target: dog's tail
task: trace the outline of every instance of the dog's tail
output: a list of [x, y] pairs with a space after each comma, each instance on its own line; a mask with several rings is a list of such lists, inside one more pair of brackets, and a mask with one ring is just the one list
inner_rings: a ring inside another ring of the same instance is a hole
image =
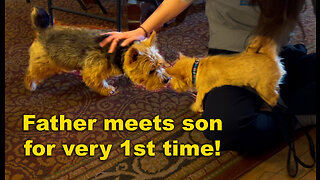
[[257, 35], [252, 37], [247, 47], [246, 52], [251, 53], [263, 54], [273, 59], [277, 57], [278, 46], [275, 40], [269, 37]]
[[47, 28], [49, 26], [50, 22], [48, 13], [44, 10], [40, 8], [36, 7], [34, 7], [31, 13], [31, 22], [34, 29], [35, 27], [36, 31], [40, 31]]

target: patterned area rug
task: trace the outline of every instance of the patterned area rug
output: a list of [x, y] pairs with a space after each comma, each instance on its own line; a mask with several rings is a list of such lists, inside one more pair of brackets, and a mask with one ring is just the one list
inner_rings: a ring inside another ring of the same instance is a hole
[[[194, 96], [190, 93], [183, 93], [179, 94], [169, 89], [158, 92], [151, 92], [135, 87], [126, 77], [119, 77], [112, 79], [119, 91], [117, 95], [106, 97], [101, 96], [89, 90], [77, 76], [70, 74], [57, 75], [48, 79], [38, 87], [37, 91], [31, 93], [24, 88], [23, 79], [28, 62], [28, 49], [34, 39], [34, 33], [30, 25], [30, 11], [33, 6], [37, 6], [47, 9], [47, 1], [33, 0], [29, 3], [19, 0], [6, 0], [5, 5], [5, 171], [6, 179], [148, 179], [235, 179], [277, 151], [273, 150], [263, 156], [254, 158], [246, 158], [231, 151], [221, 153], [220, 157], [211, 156], [207, 157], [167, 157], [163, 154], [162, 144], [168, 140], [177, 140], [181, 143], [197, 144], [202, 145], [210, 142], [198, 131], [186, 132], [181, 129], [182, 119], [189, 118], [196, 120], [197, 116], [189, 110], [189, 106], [194, 100]], [[204, 0], [193, 3], [184, 22], [180, 24], [170, 23], [168, 27], [159, 32], [158, 41], [160, 52], [169, 62], [177, 57], [179, 52], [192, 56], [205, 56], [207, 52], [208, 30], [207, 20], [204, 13]], [[95, 118], [98, 120], [94, 127], [94, 131], [66, 131], [60, 132], [48, 131], [40, 132], [33, 129], [26, 131], [22, 131], [22, 117], [27, 114], [42, 118], [48, 119], [55, 115], [63, 115], [71, 120]], [[174, 119], [175, 128], [172, 132], [154, 131], [103, 131], [103, 122], [104, 118], [120, 118], [124, 120], [131, 118], [139, 120], [146, 118], [151, 119], [158, 115], [162, 119], [169, 118]], [[97, 150], [94, 156], [88, 156], [80, 157], [73, 154], [69, 158], [65, 154], [60, 144], [113, 144], [110, 155], [106, 161], [98, 160], [102, 153]], [[54, 16], [57, 23], [69, 25], [101, 28], [108, 29], [114, 29], [116, 24], [63, 12], [54, 11]], [[301, 41], [305, 43], [310, 52], [315, 52], [315, 19], [312, 13], [310, 5], [303, 14], [302, 22], [305, 28], [306, 38], [302, 39], [301, 32], [298, 28], [293, 43]], [[155, 145], [155, 157], [124, 156], [123, 148], [119, 148], [120, 144], [126, 140], [131, 140], [132, 146], [139, 143], [144, 144], [152, 140]], [[25, 156], [24, 146], [25, 140], [33, 140], [33, 144], [56, 144], [57, 146], [52, 156]], [[56, 0], [53, 4], [82, 11], [77, 1], [64, 1]], [[115, 16], [115, 1], [102, 1], [110, 16]], [[97, 6], [90, 5], [89, 12], [102, 14]]]

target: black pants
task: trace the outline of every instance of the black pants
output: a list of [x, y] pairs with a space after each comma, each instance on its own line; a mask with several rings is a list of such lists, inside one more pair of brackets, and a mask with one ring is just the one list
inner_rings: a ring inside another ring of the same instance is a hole
[[[279, 120], [275, 118], [273, 112], [264, 112], [259, 110], [263, 101], [259, 96], [242, 87], [230, 86], [222, 86], [211, 90], [205, 97], [203, 103], [204, 107], [203, 118], [207, 120], [218, 118], [222, 120], [222, 131], [205, 131], [204, 134], [209, 140], [220, 140], [220, 150], [231, 150], [243, 152], [258, 152], [270, 148], [283, 140]], [[316, 91], [316, 81], [315, 77], [316, 73], [315, 54], [310, 56], [306, 55], [306, 50], [302, 45], [285, 47], [282, 54], [283, 59], [283, 63], [287, 71], [286, 82], [283, 86], [287, 87], [280, 90], [280, 97], [284, 96], [288, 107], [298, 111], [307, 106], [308, 114], [315, 113], [316, 99], [315, 95]], [[209, 49], [209, 55], [224, 54], [230, 54], [235, 52], [232, 52], [223, 50]], [[291, 57], [292, 53], [305, 50], [300, 56], [294, 55]], [[302, 78], [300, 83], [295, 81], [297, 77]], [[296, 100], [298, 96], [302, 100]]]

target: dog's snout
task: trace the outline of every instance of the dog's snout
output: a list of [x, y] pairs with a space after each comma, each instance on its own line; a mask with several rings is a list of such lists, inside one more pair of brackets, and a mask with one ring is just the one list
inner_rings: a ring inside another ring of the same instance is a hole
[[166, 78], [162, 81], [166, 84], [169, 82], [171, 78], [169, 77]]

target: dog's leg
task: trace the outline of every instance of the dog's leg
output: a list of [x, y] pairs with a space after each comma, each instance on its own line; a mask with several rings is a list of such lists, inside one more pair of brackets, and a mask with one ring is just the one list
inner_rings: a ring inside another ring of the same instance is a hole
[[28, 67], [26, 74], [24, 78], [24, 82], [26, 89], [27, 89], [31, 91], [35, 91], [37, 87], [37, 84], [39, 84], [39, 82], [36, 83], [36, 82], [32, 76], [33, 73], [31, 72], [29, 68]]
[[197, 113], [202, 113], [203, 111], [203, 101], [204, 97], [207, 92], [208, 91], [200, 90], [202, 89], [198, 90], [196, 98], [196, 101], [192, 104], [191, 109], [193, 111]]
[[95, 72], [88, 72], [88, 70], [84, 70], [82, 71], [83, 79], [84, 83], [93, 90], [98, 93], [104, 96], [108, 96], [116, 93], [116, 88], [111, 85], [108, 84], [106, 80], [109, 77], [101, 78], [93, 77], [91, 74]]
[[35, 40], [30, 47], [29, 52], [30, 59], [29, 60], [29, 65], [27, 69], [26, 74], [24, 78], [24, 82], [25, 86], [27, 89], [32, 91], [36, 90], [38, 84], [42, 82], [45, 79], [55, 74], [61, 70], [51, 61], [51, 60], [48, 56], [45, 49], [37, 40]]
[[107, 81], [106, 80], [102, 80], [103, 86], [108, 89], [109, 87], [111, 90], [110, 94], [115, 94], [116, 92], [116, 90], [113, 86], [109, 85]]
[[24, 78], [24, 82], [25, 86], [28, 90], [32, 91], [36, 90], [37, 86], [45, 79], [61, 71], [57, 66], [56, 66], [46, 57], [37, 56], [37, 57], [33, 58], [35, 57], [30, 58], [29, 66], [27, 70], [26, 74]]
[[267, 103], [271, 106], [274, 107], [277, 103], [279, 96], [278, 92], [274, 89], [275, 85], [271, 85], [273, 84], [271, 82], [270, 84], [260, 85], [257, 86], [256, 89], [261, 98]]
[[[116, 88], [111, 85], [108, 84], [106, 80], [112, 76], [119, 73], [114, 72], [111, 67], [107, 66], [109, 65], [105, 63], [101, 63], [99, 64], [89, 64], [85, 65], [85, 66], [81, 72], [82, 74], [84, 83], [93, 90], [102, 95], [107, 96], [112, 95], [116, 93]], [[96, 59], [96, 63], [100, 60]], [[103, 59], [104, 62], [107, 59]]]

